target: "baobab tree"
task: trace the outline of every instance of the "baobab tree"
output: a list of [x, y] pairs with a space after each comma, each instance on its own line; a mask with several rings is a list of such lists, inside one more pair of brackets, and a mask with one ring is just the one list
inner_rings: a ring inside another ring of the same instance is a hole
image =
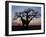
[[[32, 21], [32, 19], [35, 17], [35, 19], [38, 13], [38, 12], [34, 10], [29, 8], [26, 10], [22, 12], [17, 12], [15, 13], [15, 18], [17, 16], [17, 19], [19, 16], [21, 19], [24, 28], [24, 25], [26, 25], [27, 28], [29, 23], [30, 23], [30, 21]], [[26, 16], [26, 20], [22, 18]], [[28, 14], [31, 13], [32, 10], [32, 14]], [[30, 18], [30, 20], [28, 20]], [[31, 18], [30, 17], [31, 17]]]

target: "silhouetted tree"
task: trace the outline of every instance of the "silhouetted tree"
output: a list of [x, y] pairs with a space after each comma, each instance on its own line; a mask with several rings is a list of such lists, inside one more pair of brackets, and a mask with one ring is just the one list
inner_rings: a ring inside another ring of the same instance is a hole
[[[33, 18], [37, 16], [38, 12], [35, 12], [34, 10], [29, 8], [28, 9], [22, 12], [19, 12], [18, 13], [16, 11], [15, 16], [17, 16], [17, 19], [19, 16], [21, 19], [24, 28], [24, 25], [26, 25], [27, 28], [29, 23], [30, 23], [30, 21], [32, 21]], [[22, 18], [26, 16], [26, 20]], [[32, 14], [29, 15], [30, 12], [32, 11]], [[25, 13], [26, 15], [24, 15]], [[28, 20], [30, 18], [30, 20]], [[19, 15], [18, 14], [19, 14]], [[31, 18], [30, 17], [31, 17]]]

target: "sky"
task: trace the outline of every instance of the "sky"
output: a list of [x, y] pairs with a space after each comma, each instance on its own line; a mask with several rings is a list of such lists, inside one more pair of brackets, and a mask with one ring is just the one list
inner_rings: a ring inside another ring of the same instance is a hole
[[[15, 13], [18, 12], [23, 12], [23, 11], [28, 9], [29, 8], [35, 10], [36, 13], [38, 11], [41, 15], [41, 7], [37, 7], [31, 6], [18, 6], [12, 5], [12, 10], [11, 8], [12, 13], [12, 17], [14, 17]], [[37, 18], [33, 18], [33, 19], [34, 20], [30, 21], [29, 25], [40, 25], [41, 23], [41, 17]], [[22, 24], [22, 22], [19, 17], [18, 19], [13, 21], [14, 22], [21, 24]]]
[[39, 12], [41, 15], [41, 7], [37, 7], [31, 6], [18, 6], [12, 5], [12, 16], [14, 16], [16, 12], [22, 12], [27, 9], [29, 8], [34, 9], [34, 10]]

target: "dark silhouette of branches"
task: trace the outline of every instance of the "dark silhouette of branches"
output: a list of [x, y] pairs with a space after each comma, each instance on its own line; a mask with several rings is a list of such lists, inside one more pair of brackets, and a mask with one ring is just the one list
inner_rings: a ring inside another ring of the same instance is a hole
[[[20, 17], [23, 25], [23, 26], [26, 25], [27, 28], [30, 21], [32, 21], [33, 18], [35, 17], [35, 18], [38, 18], [36, 17], [38, 15], [38, 12], [35, 12], [35, 10], [29, 8], [28, 9], [22, 12], [17, 12], [15, 13], [15, 18], [17, 16], [17, 18]], [[26, 20], [22, 18], [26, 16]], [[32, 14], [29, 14], [32, 11]], [[30, 18], [30, 20], [28, 20]], [[26, 15], [25, 14], [26, 14]], [[30, 17], [31, 17], [31, 18]]]

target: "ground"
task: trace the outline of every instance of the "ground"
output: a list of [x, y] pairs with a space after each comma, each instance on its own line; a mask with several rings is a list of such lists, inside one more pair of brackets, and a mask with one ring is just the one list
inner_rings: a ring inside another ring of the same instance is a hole
[[26, 26], [22, 27], [24, 26], [12, 26], [12, 31], [18, 31], [22, 30], [20, 31], [27, 30], [37, 30], [41, 29], [41, 25], [31, 25], [27, 27]]

